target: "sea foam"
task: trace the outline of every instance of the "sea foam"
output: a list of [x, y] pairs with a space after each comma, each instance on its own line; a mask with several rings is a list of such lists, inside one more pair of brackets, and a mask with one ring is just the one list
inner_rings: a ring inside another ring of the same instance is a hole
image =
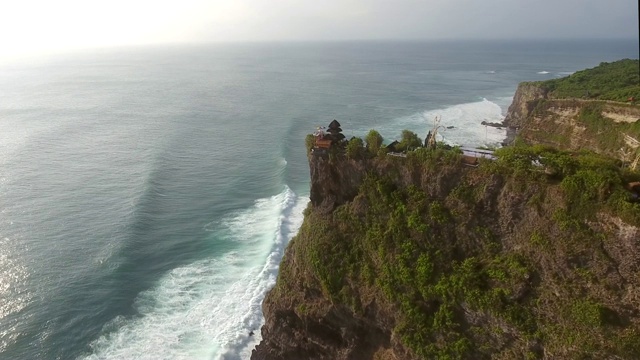
[[84, 358], [89, 359], [239, 359], [248, 358], [252, 348], [260, 339], [260, 328], [263, 322], [261, 303], [266, 293], [275, 283], [278, 267], [287, 243], [297, 231], [302, 222], [302, 211], [307, 204], [306, 197], [300, 197], [287, 187], [282, 193], [268, 198], [257, 200], [251, 208], [232, 214], [215, 225], [208, 225], [216, 236], [222, 236], [235, 242], [239, 246], [221, 256], [213, 257], [174, 269], [161, 279], [155, 288], [141, 293], [135, 301], [137, 316], [128, 318], [119, 316], [106, 325], [101, 336], [90, 344], [93, 353]]
[[[379, 131], [388, 142], [399, 138], [402, 130], [407, 129], [414, 132], [424, 140], [428, 131], [432, 129], [436, 115], [441, 119], [438, 140], [452, 145], [467, 146], [493, 146], [498, 145], [506, 138], [506, 130], [482, 125], [483, 120], [489, 123], [501, 123], [504, 119], [503, 110], [497, 103], [483, 98], [481, 101], [459, 104], [413, 114], [409, 116], [397, 118], [374, 127]], [[365, 133], [368, 129], [361, 128], [358, 132]], [[502, 102], [503, 97], [495, 101]], [[510, 99], [505, 97], [505, 103]]]

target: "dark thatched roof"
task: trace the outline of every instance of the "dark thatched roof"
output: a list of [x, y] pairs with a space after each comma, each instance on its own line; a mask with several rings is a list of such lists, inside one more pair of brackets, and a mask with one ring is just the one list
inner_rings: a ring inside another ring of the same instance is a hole
[[331, 129], [340, 128], [341, 126], [341, 125], [338, 121], [334, 119], [329, 125], [328, 128]]
[[394, 140], [393, 142], [386, 146], [386, 149], [389, 151], [394, 152], [398, 150], [396, 148], [399, 143], [397, 140]]

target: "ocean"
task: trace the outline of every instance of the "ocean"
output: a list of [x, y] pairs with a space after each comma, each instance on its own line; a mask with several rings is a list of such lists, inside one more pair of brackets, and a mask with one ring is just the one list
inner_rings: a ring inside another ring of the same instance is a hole
[[0, 359], [246, 359], [260, 338], [261, 302], [267, 290], [274, 285], [284, 248], [299, 228], [308, 199], [309, 174], [304, 145], [305, 135], [337, 118], [347, 137], [362, 136], [375, 127], [388, 142], [400, 137], [401, 130], [408, 128], [424, 138], [436, 115], [442, 117], [442, 141], [465, 146], [496, 146], [506, 137], [503, 130], [481, 126], [481, 121], [501, 122], [519, 82], [560, 77], [605, 61], [638, 57], [637, 40], [574, 41], [360, 42], [224, 44], [107, 49], [61, 54], [36, 61], [0, 64]]

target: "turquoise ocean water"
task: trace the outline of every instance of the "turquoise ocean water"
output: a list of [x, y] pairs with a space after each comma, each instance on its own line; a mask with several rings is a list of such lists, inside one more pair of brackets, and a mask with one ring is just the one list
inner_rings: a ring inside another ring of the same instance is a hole
[[556, 78], [605, 61], [638, 56], [637, 41], [596, 41], [550, 42], [374, 42], [291, 44], [239, 44], [103, 50], [55, 56], [39, 62], [0, 65], [0, 359], [246, 359], [259, 337], [262, 298], [275, 279], [284, 247], [299, 227], [307, 201], [309, 176], [304, 147], [304, 135], [338, 118], [347, 137], [362, 136], [375, 127], [390, 141], [406, 128], [424, 136], [434, 116], [441, 115], [443, 125], [456, 127], [443, 132], [444, 141], [462, 145], [498, 144], [504, 137], [504, 131], [480, 126], [480, 121], [501, 121], [519, 81]]

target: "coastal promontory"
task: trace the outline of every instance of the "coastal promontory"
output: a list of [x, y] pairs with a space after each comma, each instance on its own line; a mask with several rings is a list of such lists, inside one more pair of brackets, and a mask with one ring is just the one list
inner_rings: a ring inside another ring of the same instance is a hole
[[[515, 143], [495, 151], [491, 158], [472, 158], [455, 147], [438, 144], [434, 146], [409, 146], [396, 152], [382, 146], [374, 135], [363, 139], [316, 142], [310, 136], [307, 151], [311, 180], [311, 199], [298, 235], [290, 241], [281, 264], [276, 285], [263, 300], [265, 323], [261, 330], [262, 338], [251, 359], [640, 359], [640, 174], [632, 165], [638, 150], [633, 142], [640, 134], [640, 111], [635, 103], [634, 84], [603, 89], [593, 75], [576, 73], [572, 82], [588, 84], [588, 98], [584, 86], [562, 83], [524, 83], [519, 86], [505, 122], [516, 134]], [[618, 67], [603, 63], [607, 74], [616, 74]]]

